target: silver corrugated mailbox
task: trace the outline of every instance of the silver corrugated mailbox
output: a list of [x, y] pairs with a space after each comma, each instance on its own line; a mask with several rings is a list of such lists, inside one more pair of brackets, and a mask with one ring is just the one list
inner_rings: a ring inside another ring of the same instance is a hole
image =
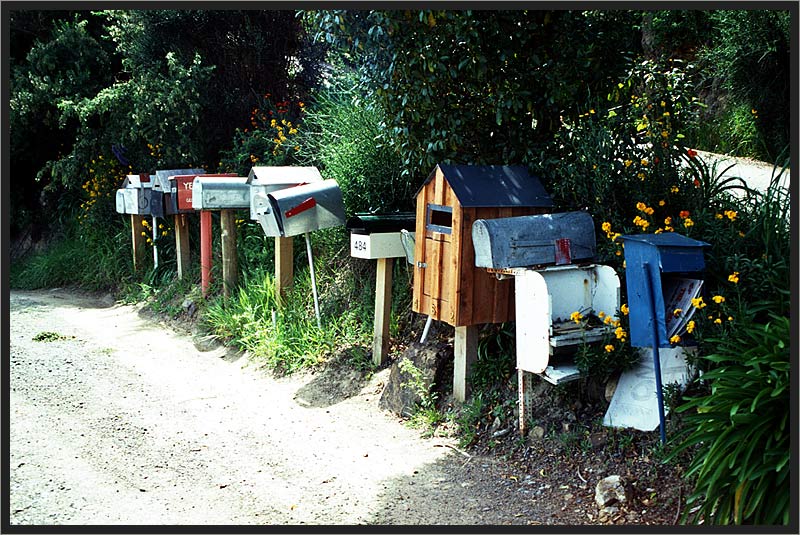
[[196, 210], [212, 210], [245, 209], [250, 208], [250, 185], [247, 177], [219, 177], [202, 175], [194, 178], [192, 188], [192, 207]]
[[122, 187], [116, 191], [116, 211], [121, 214], [147, 215], [151, 215], [151, 202], [153, 195], [153, 188], [154, 176], [146, 174], [136, 174], [134, 175], [127, 175], [123, 182]]
[[335, 180], [331, 179], [277, 190], [267, 195], [267, 202], [255, 205], [256, 216], [267, 236], [291, 237], [312, 231], [336, 226], [345, 225], [345, 216], [341, 190]]
[[304, 184], [323, 181], [321, 175], [316, 167], [310, 166], [306, 167], [290, 166], [259, 166], [252, 167], [247, 180], [250, 185], [250, 217], [254, 220], [259, 220], [258, 212], [263, 212], [269, 204], [268, 194], [279, 190]]
[[475, 266], [484, 268], [503, 269], [515, 267], [546, 265], [561, 265], [581, 261], [591, 261], [595, 254], [596, 246], [594, 226], [591, 215], [586, 212], [559, 213], [492, 219], [477, 219], [472, 226], [472, 236], [475, 253]]
[[203, 169], [175, 169], [173, 170], [156, 170], [156, 180], [154, 186], [154, 191], [159, 191], [163, 194], [161, 198], [162, 204], [160, 212], [152, 214], [161, 217], [181, 213], [187, 213], [192, 211], [188, 207], [180, 208], [178, 207], [179, 188], [183, 190], [181, 194], [185, 196], [192, 185], [191, 181], [183, 183], [179, 185], [173, 177], [178, 176], [193, 176], [206, 174]]

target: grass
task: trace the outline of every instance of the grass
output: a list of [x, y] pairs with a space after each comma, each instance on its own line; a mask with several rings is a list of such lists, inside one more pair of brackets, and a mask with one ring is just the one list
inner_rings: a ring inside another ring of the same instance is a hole
[[62, 235], [45, 251], [31, 255], [11, 265], [9, 275], [11, 288], [32, 289], [52, 287], [75, 286], [89, 290], [101, 290], [118, 287], [122, 282], [129, 279], [132, 267], [132, 260], [129, 245], [129, 230], [105, 230], [95, 229], [85, 232], [76, 224], [67, 227]]

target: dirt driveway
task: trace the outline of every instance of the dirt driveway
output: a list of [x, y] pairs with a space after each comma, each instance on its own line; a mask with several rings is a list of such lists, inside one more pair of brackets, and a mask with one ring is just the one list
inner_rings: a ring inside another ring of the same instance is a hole
[[377, 405], [388, 369], [372, 377], [359, 394], [331, 405], [306, 403], [301, 395], [314, 380], [309, 374], [276, 380], [223, 348], [200, 352], [188, 336], [180, 335], [138, 313], [135, 307], [114, 304], [110, 297], [101, 298], [60, 290], [10, 293], [10, 519], [12, 525], [91, 524], [278, 524], [558, 524], [557, 508], [536, 501], [542, 487], [507, 473], [502, 463], [492, 458], [467, 457], [444, 438], [424, 439]]

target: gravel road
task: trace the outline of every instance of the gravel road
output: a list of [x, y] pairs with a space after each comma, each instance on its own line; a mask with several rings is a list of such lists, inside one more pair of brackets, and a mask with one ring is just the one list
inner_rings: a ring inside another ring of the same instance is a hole
[[189, 336], [180, 335], [141, 314], [136, 307], [117, 304], [108, 296], [101, 298], [61, 289], [10, 293], [10, 520], [12, 525], [72, 525], [415, 524], [558, 524], [558, 507], [536, 501], [542, 487], [507, 473], [503, 464], [494, 458], [468, 457], [445, 438], [425, 439], [376, 405], [389, 370], [374, 375], [357, 395], [327, 406], [308, 405], [299, 396], [314, 378], [307, 373], [277, 380], [223, 347], [200, 352]]

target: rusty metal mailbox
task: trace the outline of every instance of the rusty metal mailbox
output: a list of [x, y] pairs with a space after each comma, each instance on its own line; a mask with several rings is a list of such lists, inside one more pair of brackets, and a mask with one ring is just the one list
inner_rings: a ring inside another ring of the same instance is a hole
[[581, 261], [591, 261], [595, 255], [596, 246], [594, 226], [591, 215], [586, 212], [557, 213], [492, 219], [480, 219], [475, 221], [472, 227], [472, 238], [475, 251], [475, 267], [500, 269], [525, 266], [550, 265], [563, 265]]
[[[168, 215], [191, 212], [193, 210], [191, 206], [191, 188], [193, 178], [198, 175], [204, 175], [205, 171], [201, 169], [177, 169], [173, 170], [157, 170], [155, 175], [156, 179], [153, 190], [161, 193], [161, 206], [154, 215], [161, 217]], [[175, 177], [185, 177], [179, 184]], [[182, 201], [179, 208], [179, 196]]]
[[250, 186], [250, 217], [254, 220], [259, 220], [258, 212], [263, 212], [269, 205], [268, 194], [283, 189], [313, 182], [321, 182], [322, 178], [317, 168], [312, 166], [305, 167], [285, 166], [258, 166], [251, 168], [247, 181]]
[[196, 210], [213, 210], [250, 209], [250, 188], [247, 177], [238, 177], [234, 175], [223, 176], [219, 175], [202, 175], [194, 178], [191, 190], [191, 207]]
[[344, 225], [345, 216], [341, 190], [335, 180], [331, 179], [277, 190], [267, 195], [267, 203], [256, 205], [256, 216], [267, 236], [282, 237], [290, 237], [325, 228]]
[[151, 215], [151, 201], [153, 194], [152, 186], [153, 182], [151, 175], [147, 174], [135, 174], [133, 175], [127, 175], [123, 182], [122, 187], [116, 191], [116, 211], [121, 214], [146, 215]]

